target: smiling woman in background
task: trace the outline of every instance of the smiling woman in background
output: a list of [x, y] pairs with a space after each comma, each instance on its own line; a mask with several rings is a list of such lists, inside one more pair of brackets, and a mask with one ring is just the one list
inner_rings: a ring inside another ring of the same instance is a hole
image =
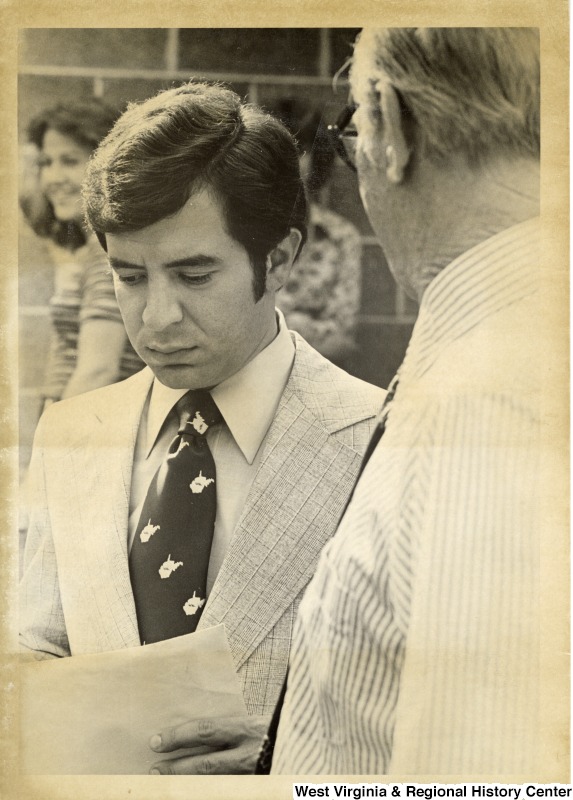
[[95, 237], [89, 234], [84, 225], [81, 201], [81, 186], [86, 166], [91, 153], [113, 125], [117, 116], [114, 110], [94, 97], [83, 100], [46, 109], [32, 120], [28, 129], [29, 142], [37, 147], [38, 155], [35, 172], [24, 181], [20, 202], [26, 219], [37, 235], [46, 238], [55, 266], [54, 282], [55, 290], [50, 302], [53, 336], [42, 395], [44, 407], [55, 401], [112, 383], [128, 376], [143, 366], [129, 344], [117, 305], [107, 259]]

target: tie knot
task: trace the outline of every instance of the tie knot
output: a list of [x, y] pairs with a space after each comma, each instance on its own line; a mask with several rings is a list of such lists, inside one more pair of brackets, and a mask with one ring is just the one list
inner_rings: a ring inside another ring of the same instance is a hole
[[222, 417], [220, 412], [209, 392], [202, 390], [193, 390], [188, 392], [179, 400], [175, 407], [179, 420], [179, 435], [188, 434], [196, 436], [206, 434], [209, 428], [221, 421]]

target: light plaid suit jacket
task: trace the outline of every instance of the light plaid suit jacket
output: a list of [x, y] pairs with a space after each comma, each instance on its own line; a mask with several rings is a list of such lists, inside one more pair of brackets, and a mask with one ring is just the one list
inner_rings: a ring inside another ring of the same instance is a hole
[[[321, 548], [334, 533], [384, 397], [384, 392], [343, 372], [322, 357], [294, 333], [296, 352], [293, 369], [265, 442], [262, 459], [229, 548], [201, 618], [200, 628], [224, 623], [249, 713], [270, 713], [274, 707], [286, 672], [293, 624], [300, 598], [313, 573]], [[127, 380], [53, 405], [42, 418], [38, 428], [30, 473], [32, 504], [21, 591], [21, 645], [43, 658], [136, 647], [140, 643], [128, 566], [128, 509], [135, 442], [141, 414], [153, 377], [148, 368]]]

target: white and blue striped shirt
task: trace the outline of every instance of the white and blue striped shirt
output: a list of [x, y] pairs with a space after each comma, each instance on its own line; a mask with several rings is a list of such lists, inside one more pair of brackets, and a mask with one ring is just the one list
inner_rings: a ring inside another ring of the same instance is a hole
[[539, 608], [538, 440], [539, 432], [539, 356], [536, 345], [539, 222], [533, 219], [493, 236], [455, 260], [426, 289], [384, 435], [364, 471], [337, 534], [325, 548], [299, 611], [291, 655], [289, 685], [276, 743], [273, 772], [287, 774], [521, 774], [533, 769], [536, 758]]

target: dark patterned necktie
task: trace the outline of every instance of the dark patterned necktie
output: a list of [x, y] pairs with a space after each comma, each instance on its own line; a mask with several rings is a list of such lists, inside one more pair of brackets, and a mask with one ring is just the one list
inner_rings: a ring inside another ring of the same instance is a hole
[[[339, 526], [347, 510], [359, 480], [368, 462], [385, 431], [390, 409], [390, 405], [394, 398], [399, 382], [399, 371], [393, 379], [390, 384], [379, 415], [379, 419], [366, 449], [356, 478], [353, 487], [343, 510], [337, 527]], [[286, 695], [288, 679], [288, 670], [268, 729], [262, 744], [254, 774], [270, 774], [271, 770], [275, 745], [282, 709]]]
[[191, 391], [182, 397], [175, 407], [179, 420], [178, 434], [171, 443], [167, 455], [151, 481], [143, 506], [129, 558], [129, 566], [141, 643], [148, 644], [192, 632], [196, 629], [206, 600], [206, 583], [216, 515], [216, 483], [215, 464], [206, 439], [207, 431], [221, 420], [221, 415], [209, 393], [204, 391]]

